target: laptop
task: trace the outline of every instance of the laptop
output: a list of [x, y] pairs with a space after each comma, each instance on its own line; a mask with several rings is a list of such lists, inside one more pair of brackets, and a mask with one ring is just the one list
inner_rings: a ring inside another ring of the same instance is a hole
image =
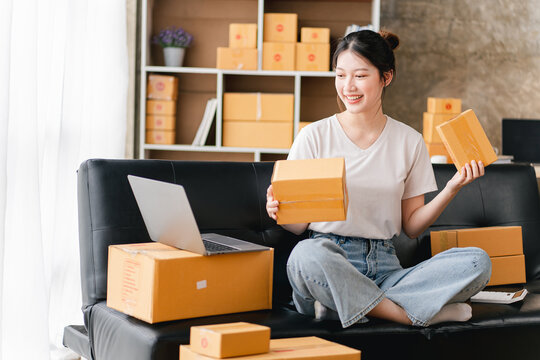
[[128, 179], [150, 237], [154, 241], [203, 255], [212, 255], [230, 253], [260, 251], [269, 250], [270, 248], [222, 235], [213, 233], [201, 234], [196, 222], [185, 191], [183, 186], [136, 176], [128, 175]]

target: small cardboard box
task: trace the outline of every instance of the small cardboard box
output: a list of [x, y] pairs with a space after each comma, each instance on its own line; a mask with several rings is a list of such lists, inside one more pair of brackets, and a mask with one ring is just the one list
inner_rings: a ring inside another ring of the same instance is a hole
[[294, 105], [294, 94], [288, 94], [240, 93], [224, 93], [223, 102], [223, 120], [250, 121], [279, 121], [292, 122], [294, 115], [293, 111]]
[[227, 120], [223, 122], [223, 146], [238, 147], [269, 148], [283, 148], [288, 149], [292, 145], [293, 137], [293, 123], [280, 121], [276, 122], [270, 121], [239, 121]]
[[174, 76], [159, 75], [151, 74], [148, 76], [147, 91], [147, 99], [168, 100], [176, 100], [178, 93], [178, 78]]
[[175, 116], [165, 115], [146, 115], [146, 129], [165, 130], [175, 130], [176, 120]]
[[427, 112], [432, 113], [458, 113], [458, 114], [462, 112], [462, 108], [461, 99], [457, 98], [442, 98], [428, 97], [427, 102]]
[[298, 132], [308, 125], [312, 123], [313, 122], [306, 121], [308, 122], [300, 121], [298, 127]]
[[170, 145], [175, 143], [175, 130], [146, 130], [146, 140], [145, 140], [147, 144], [153, 144]]
[[293, 160], [280, 160], [275, 163], [271, 182], [273, 187], [274, 198], [279, 201], [279, 209], [277, 213], [277, 224], [284, 224], [318, 222], [323, 221], [339, 221], [346, 220], [348, 203], [346, 184], [345, 163], [344, 158], [327, 158], [323, 159]]
[[147, 100], [146, 111], [147, 114], [162, 115], [175, 115], [176, 111], [176, 102], [172, 100]]
[[234, 23], [229, 25], [229, 48], [247, 48], [254, 49], [256, 48], [257, 32], [257, 24], [236, 24]]
[[190, 332], [190, 346], [193, 351], [199, 354], [217, 358], [225, 358], [257, 354], [265, 353], [269, 351], [270, 335], [271, 331], [269, 327], [260, 325], [243, 322], [201, 326], [192, 326]]
[[107, 306], [149, 323], [265, 309], [271, 309], [272, 302], [273, 250], [209, 256], [204, 256], [154, 242], [137, 244], [113, 245], [109, 247], [107, 285]]
[[[361, 356], [361, 351], [346, 346], [315, 337], [301, 337], [297, 338], [292, 338], [276, 339], [270, 340], [270, 350], [268, 353], [237, 358], [244, 360], [360, 360]], [[180, 360], [212, 360], [213, 358], [198, 354], [188, 345], [180, 345]]]
[[451, 159], [449, 154], [446, 148], [443, 143], [426, 143], [427, 150], [430, 157], [438, 155], [442, 155], [446, 157], [447, 161], [447, 163], [449, 163]]
[[525, 283], [526, 281], [525, 260], [524, 255], [514, 255], [512, 256], [507, 256], [491, 257], [492, 267], [492, 272], [490, 280], [487, 285], [488, 286], [511, 284]]
[[455, 118], [436, 127], [436, 128], [458, 171], [467, 163], [472, 160], [481, 161], [485, 167], [497, 160], [497, 156], [494, 151], [481, 125], [473, 111], [469, 109], [459, 115]]
[[219, 69], [240, 70], [257, 70], [257, 49], [237, 48], [217, 47], [217, 63], [216, 67]]
[[296, 48], [295, 43], [263, 42], [263, 56], [262, 69], [264, 70], [287, 71], [291, 71], [295, 70], [295, 54]]
[[330, 44], [326, 43], [296, 43], [296, 71], [329, 71], [330, 63]]
[[330, 29], [326, 28], [302, 27], [301, 30], [301, 43], [330, 43]]
[[423, 112], [423, 136], [426, 143], [442, 143], [440, 136], [436, 129], [436, 126], [440, 125], [445, 122], [446, 122], [459, 115], [459, 113], [455, 114], [447, 114], [433, 113]]
[[431, 232], [431, 247], [432, 255], [436, 254], [454, 247], [478, 247], [486, 251], [490, 257], [506, 256], [523, 254], [522, 230], [521, 226], [498, 226], [490, 227], [452, 230], [434, 231]]
[[293, 13], [266, 13], [264, 16], [263, 42], [282, 42], [297, 43], [297, 31], [298, 15]]

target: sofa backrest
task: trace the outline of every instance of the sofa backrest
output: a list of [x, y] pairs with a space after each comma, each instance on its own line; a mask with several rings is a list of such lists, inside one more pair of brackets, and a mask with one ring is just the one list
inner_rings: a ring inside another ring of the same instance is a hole
[[[184, 185], [201, 232], [216, 232], [275, 248], [274, 281], [274, 301], [279, 303], [290, 302], [291, 289], [287, 279], [285, 266], [288, 255], [301, 236], [296, 236], [284, 230], [268, 217], [265, 210], [266, 194], [273, 168], [273, 162], [246, 163], [238, 162], [204, 162], [149, 160], [113, 160], [94, 159], [83, 162], [78, 173], [79, 239], [80, 245], [83, 310], [96, 303], [106, 299], [107, 275], [107, 253], [109, 245], [115, 244], [149, 242], [150, 240], [127, 179], [130, 174]], [[487, 168], [485, 176], [462, 189], [432, 227], [417, 239], [409, 239], [402, 234], [395, 241], [399, 259], [405, 267], [415, 264], [430, 257], [429, 230], [506, 225], [522, 225], [528, 279], [540, 279], [540, 204], [534, 170], [531, 166], [509, 165], [495, 165]], [[442, 189], [455, 172], [454, 165], [434, 165], [438, 188]], [[435, 196], [436, 192], [426, 195], [426, 202]]]

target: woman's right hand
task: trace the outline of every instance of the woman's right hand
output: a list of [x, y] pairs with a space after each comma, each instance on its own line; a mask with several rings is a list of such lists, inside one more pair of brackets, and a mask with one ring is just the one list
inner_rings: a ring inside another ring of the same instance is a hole
[[269, 217], [270, 217], [275, 220], [277, 220], [277, 212], [279, 208], [279, 201], [275, 200], [274, 196], [273, 191], [272, 185], [270, 185], [267, 190], [267, 196], [266, 209]]

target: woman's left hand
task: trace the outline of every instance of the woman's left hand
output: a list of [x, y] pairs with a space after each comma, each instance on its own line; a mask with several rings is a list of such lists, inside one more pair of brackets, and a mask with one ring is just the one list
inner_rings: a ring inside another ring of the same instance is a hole
[[466, 163], [464, 167], [454, 175], [452, 179], [447, 183], [447, 187], [453, 192], [457, 192], [464, 186], [470, 183], [476, 179], [484, 175], [485, 172], [483, 163], [481, 161], [477, 162], [473, 159], [470, 163]]

